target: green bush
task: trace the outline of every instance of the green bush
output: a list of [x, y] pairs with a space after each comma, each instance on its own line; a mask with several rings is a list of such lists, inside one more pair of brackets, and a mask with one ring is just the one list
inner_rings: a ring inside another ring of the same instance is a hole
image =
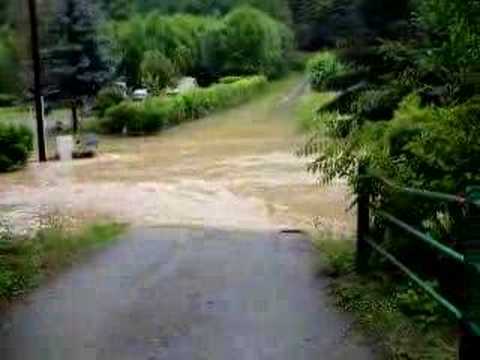
[[106, 110], [118, 104], [123, 101], [125, 97], [122, 91], [119, 87], [111, 86], [102, 89], [97, 95], [94, 107], [96, 114], [102, 118], [105, 114]]
[[277, 77], [286, 72], [289, 68], [291, 55], [293, 54], [294, 42], [293, 34], [288, 27], [256, 9], [244, 6], [236, 9], [231, 12], [220, 22], [214, 26], [207, 32], [203, 41], [204, 54], [203, 65], [208, 73], [213, 77], [219, 77], [229, 75], [242, 75], [263, 74], [270, 78]]
[[149, 51], [144, 54], [144, 58], [141, 64], [141, 71], [142, 81], [145, 86], [147, 86], [151, 93], [158, 95], [162, 89], [171, 84], [172, 80], [176, 74], [177, 71], [174, 65], [164, 54], [157, 50]]
[[325, 130], [325, 134], [328, 136], [339, 139], [340, 138], [345, 138], [356, 128], [357, 124], [357, 118], [353, 115], [342, 115], [338, 113], [329, 113], [325, 112], [320, 114], [319, 117], [321, 123]]
[[29, 128], [22, 126], [7, 125], [0, 123], [0, 172], [4, 172], [12, 170], [25, 165], [33, 149], [33, 134]]
[[265, 88], [268, 80], [262, 76], [252, 76], [230, 84], [219, 84], [206, 88], [195, 89], [180, 95], [172, 97], [156, 97], [149, 99], [143, 103], [124, 102], [108, 110], [104, 119], [100, 123], [103, 130], [108, 133], [121, 133], [125, 127], [129, 134], [152, 133], [160, 130], [165, 126], [172, 126], [202, 117], [215, 111], [236, 105], [249, 100]]
[[101, 120], [100, 126], [101, 130], [107, 133], [117, 134], [121, 133], [126, 128], [128, 124], [134, 122], [138, 119], [139, 115], [139, 106], [132, 102], [126, 101], [112, 107], [107, 110], [105, 114], [105, 118]]
[[331, 52], [322, 52], [314, 57], [308, 62], [307, 67], [309, 78], [310, 83], [313, 88], [317, 90], [323, 90], [327, 82], [333, 78], [345, 73], [351, 70], [351, 67], [339, 60], [335, 54]]

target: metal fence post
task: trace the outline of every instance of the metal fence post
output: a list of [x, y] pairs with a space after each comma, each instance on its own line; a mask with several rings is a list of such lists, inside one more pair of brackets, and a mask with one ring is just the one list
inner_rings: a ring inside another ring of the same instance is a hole
[[478, 359], [480, 352], [480, 334], [476, 333], [472, 326], [480, 326], [480, 207], [472, 203], [480, 201], [480, 187], [472, 187], [467, 190], [467, 196], [468, 202], [466, 205], [462, 240], [460, 245], [465, 256], [465, 287], [464, 310], [464, 321], [462, 325], [462, 331], [459, 348], [459, 360], [469, 360]]
[[357, 218], [357, 240], [356, 265], [357, 271], [362, 272], [367, 271], [370, 252], [370, 247], [366, 240], [369, 233], [370, 213], [369, 205], [370, 199], [370, 195], [368, 190], [364, 185], [365, 177], [367, 173], [365, 164], [361, 164], [358, 169], [357, 198], [357, 205], [358, 209]]

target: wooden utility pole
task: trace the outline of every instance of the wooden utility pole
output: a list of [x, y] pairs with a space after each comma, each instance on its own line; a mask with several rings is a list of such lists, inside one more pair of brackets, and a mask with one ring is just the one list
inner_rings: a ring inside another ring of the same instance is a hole
[[43, 162], [47, 161], [45, 138], [45, 134], [44, 119], [41, 83], [41, 65], [40, 50], [38, 32], [38, 26], [37, 13], [36, 0], [28, 0], [30, 20], [31, 44], [31, 52], [33, 64], [34, 80], [34, 96], [37, 125], [37, 136], [39, 161]]

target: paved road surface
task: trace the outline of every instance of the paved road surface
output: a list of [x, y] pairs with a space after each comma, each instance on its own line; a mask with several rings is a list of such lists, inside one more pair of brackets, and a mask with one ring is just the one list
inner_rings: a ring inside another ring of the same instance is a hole
[[294, 360], [374, 359], [374, 354], [367, 346], [351, 339], [349, 321], [332, 307], [326, 294], [327, 280], [315, 277], [315, 256], [308, 242], [299, 235], [283, 235], [272, 232], [225, 231], [212, 229], [154, 228], [133, 230], [120, 242], [61, 276], [0, 317], [0, 360], [151, 360], [155, 359], [178, 360]]

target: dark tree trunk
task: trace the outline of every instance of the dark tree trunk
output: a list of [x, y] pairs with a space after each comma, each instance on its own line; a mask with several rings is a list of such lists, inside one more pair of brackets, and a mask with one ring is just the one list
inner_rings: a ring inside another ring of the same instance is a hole
[[75, 101], [73, 101], [72, 104], [72, 129], [74, 134], [77, 134], [78, 130], [78, 103]]

